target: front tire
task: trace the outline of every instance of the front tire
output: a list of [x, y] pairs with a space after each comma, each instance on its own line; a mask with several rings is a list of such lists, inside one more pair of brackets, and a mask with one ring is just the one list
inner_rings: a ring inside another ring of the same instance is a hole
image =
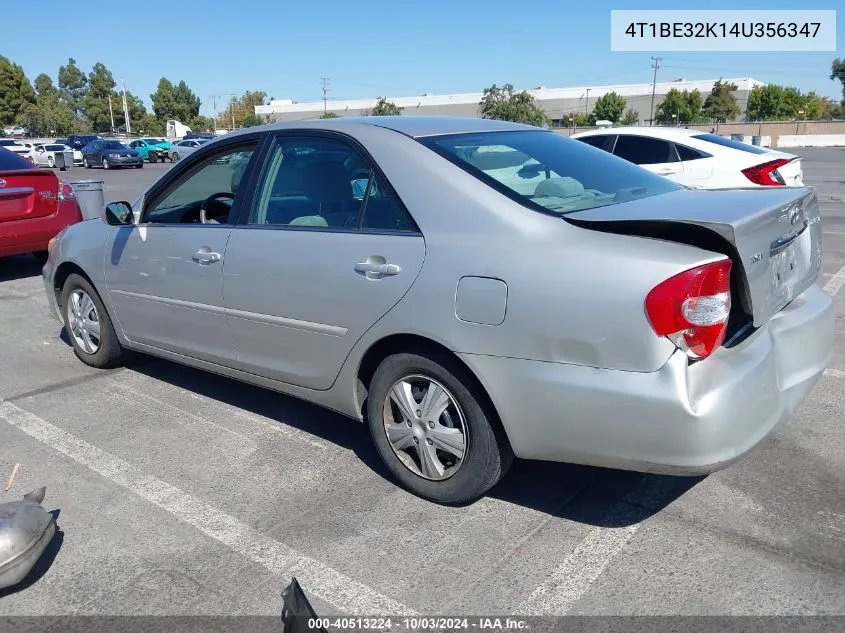
[[120, 345], [108, 314], [97, 292], [85, 278], [77, 274], [70, 274], [65, 282], [62, 292], [62, 306], [65, 322], [65, 328], [76, 355], [83, 363], [93, 367], [105, 369], [117, 367], [125, 363], [131, 354]]
[[179, 159], [180, 158], [178, 152], [174, 152], [171, 156], [171, 162], [177, 162]]
[[109, 170], [111, 166], [107, 158], [103, 156], [102, 162], [102, 166], [104, 170]]
[[51, 156], [49, 156], [47, 162], [49, 168], [54, 168], [55, 166], [55, 161], [53, 157]]
[[87, 159], [87, 157], [83, 157], [83, 159], [82, 164], [85, 169], [90, 169], [91, 167]]
[[387, 467], [403, 487], [420, 496], [438, 503], [456, 504], [469, 502], [483, 495], [501, 479], [513, 462], [513, 453], [506, 437], [486, 404], [486, 398], [469, 372], [454, 359], [445, 354], [423, 353], [402, 353], [389, 356], [378, 366], [372, 378], [367, 399], [367, 421], [378, 452]]

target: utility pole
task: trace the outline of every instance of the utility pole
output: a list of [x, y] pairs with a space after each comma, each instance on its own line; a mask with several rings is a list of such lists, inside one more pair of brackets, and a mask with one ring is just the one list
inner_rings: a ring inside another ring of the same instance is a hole
[[588, 110], [589, 96], [590, 88], [586, 88], [585, 112], [585, 117], [588, 117]]
[[209, 96], [212, 100], [213, 112], [212, 121], [213, 119], [213, 131], [216, 135], [216, 125], [217, 113], [216, 106], [218, 98], [220, 98], [221, 95], [213, 94]]
[[128, 104], [126, 97], [125, 81], [122, 79], [122, 100], [124, 112], [127, 135], [131, 135], [131, 127]]
[[664, 59], [661, 57], [656, 57], [652, 56], [651, 58], [654, 62], [652, 66], [654, 70], [653, 83], [651, 102], [651, 116], [650, 125], [654, 125], [654, 103], [656, 87], [656, 80], [657, 72], [660, 62]]
[[324, 116], [327, 112], [327, 95], [329, 91], [329, 78], [325, 77], [321, 77], [321, 86], [323, 94], [324, 110]]
[[115, 132], [115, 127], [113, 109], [111, 95], [109, 92], [108, 97], [109, 109], [110, 113], [111, 125], [111, 130], [114, 135]]
[[230, 113], [232, 125], [232, 131], [236, 130], [235, 129], [234, 106], [235, 99], [236, 95], [230, 92]]

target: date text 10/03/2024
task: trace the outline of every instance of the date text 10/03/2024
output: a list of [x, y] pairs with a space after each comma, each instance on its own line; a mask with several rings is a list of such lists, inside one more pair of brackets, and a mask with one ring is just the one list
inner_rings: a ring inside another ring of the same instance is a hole
[[633, 38], [658, 38], [797, 38], [801, 37], [808, 38], [816, 37], [821, 26], [821, 22], [789, 23], [779, 22], [738, 22], [732, 23], [716, 22], [630, 22], [624, 33]]
[[372, 630], [452, 630], [522, 630], [528, 628], [528, 623], [522, 619], [507, 617], [444, 618], [444, 617], [421, 617], [388, 618], [382, 617], [369, 618], [355, 617], [348, 617], [308, 618], [307, 623], [307, 629]]

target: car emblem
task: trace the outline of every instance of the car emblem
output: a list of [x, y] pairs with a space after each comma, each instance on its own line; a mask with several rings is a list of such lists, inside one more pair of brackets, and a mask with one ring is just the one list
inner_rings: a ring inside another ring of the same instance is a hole
[[789, 213], [789, 220], [791, 225], [794, 226], [798, 225], [800, 221], [800, 210], [796, 205]]
[[0, 178], [0, 187], [5, 187], [6, 185], [6, 181], [4, 179]]
[[758, 253], [753, 254], [750, 259], [750, 263], [753, 264], [762, 260], [762, 252], [758, 252]]

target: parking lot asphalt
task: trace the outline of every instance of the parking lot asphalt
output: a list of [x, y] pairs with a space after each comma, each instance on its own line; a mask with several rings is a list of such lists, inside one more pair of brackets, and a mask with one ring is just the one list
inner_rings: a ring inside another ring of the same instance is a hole
[[[563, 464], [517, 463], [507, 478], [482, 500], [462, 508], [439, 507], [406, 493], [387, 479], [364, 426], [292, 398], [160, 360], [141, 358], [132, 367], [100, 372], [80, 364], [48, 311], [37, 263], [28, 256], [0, 259], [0, 470], [4, 484], [15, 464], [21, 464], [11, 490], [0, 490], [0, 501], [10, 500], [37, 486], [47, 484], [46, 508], [56, 512], [61, 531], [22, 590], [0, 592], [0, 615], [127, 614], [280, 614], [280, 592], [291, 574], [298, 576], [319, 612], [454, 614], [663, 614], [716, 615], [845, 614], [845, 351], [845, 272], [845, 150], [803, 150], [805, 181], [818, 188], [825, 229], [822, 286], [834, 296], [838, 315], [837, 352], [834, 363], [785, 429], [735, 466], [705, 478], [674, 478]], [[84, 171], [84, 177], [104, 179], [107, 199], [132, 199], [170, 164], [116, 172]], [[83, 178], [78, 168], [67, 179]]]

